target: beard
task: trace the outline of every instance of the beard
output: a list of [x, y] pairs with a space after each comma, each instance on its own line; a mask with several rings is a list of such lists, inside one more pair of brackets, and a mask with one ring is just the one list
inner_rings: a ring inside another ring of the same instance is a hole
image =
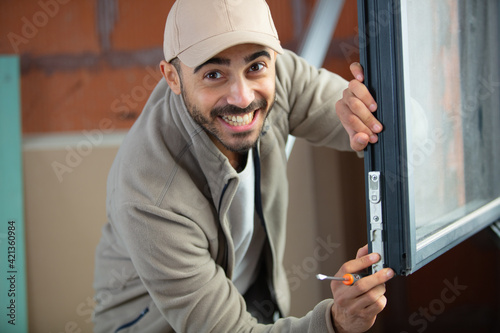
[[[227, 150], [238, 153], [245, 153], [255, 146], [262, 133], [265, 121], [269, 114], [275, 102], [270, 105], [264, 98], [255, 100], [243, 109], [230, 104], [220, 107], [213, 108], [210, 112], [209, 117], [204, 116], [200, 109], [190, 103], [183, 91], [183, 97], [188, 111], [195, 122], [206, 131], [210, 135], [222, 144]], [[252, 139], [254, 132], [229, 133], [224, 131], [219, 124], [218, 118], [222, 116], [235, 116], [249, 113], [258, 109], [261, 117], [264, 116], [264, 119], [258, 131], [258, 136]], [[234, 143], [228, 143], [228, 134]]]

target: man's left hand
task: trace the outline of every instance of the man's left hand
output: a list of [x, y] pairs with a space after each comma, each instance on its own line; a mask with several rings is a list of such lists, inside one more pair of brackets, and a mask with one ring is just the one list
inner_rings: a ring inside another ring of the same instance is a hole
[[383, 129], [382, 124], [372, 115], [377, 109], [377, 104], [365, 85], [362, 83], [364, 79], [363, 69], [359, 63], [353, 63], [350, 67], [351, 72], [355, 78], [349, 82], [348, 88], [343, 91], [343, 98], [336, 103], [336, 111], [339, 118], [350, 137], [350, 144], [352, 149], [356, 151], [361, 151], [370, 143], [376, 143], [378, 140], [378, 135]]

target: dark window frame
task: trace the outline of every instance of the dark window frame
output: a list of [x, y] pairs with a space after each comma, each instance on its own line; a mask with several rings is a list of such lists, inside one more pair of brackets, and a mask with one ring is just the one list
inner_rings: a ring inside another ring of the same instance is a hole
[[401, 0], [358, 0], [358, 13], [360, 60], [365, 72], [365, 83], [377, 102], [378, 109], [375, 115], [384, 126], [384, 131], [380, 133], [378, 143], [369, 145], [365, 151], [365, 161], [368, 243], [370, 252], [376, 247], [372, 242], [372, 218], [370, 210], [370, 192], [368, 174], [372, 171], [380, 171], [380, 188], [383, 250], [383, 267], [390, 267], [399, 275], [406, 275], [410, 274], [500, 218], [500, 211], [498, 205], [490, 209], [480, 209], [456, 221], [457, 225], [456, 233], [445, 235], [441, 239], [431, 240], [436, 243], [418, 250], [415, 232], [415, 223], [410, 217], [411, 194], [409, 194], [409, 183], [407, 161], [407, 148], [405, 107], [403, 42], [401, 18], [402, 11]]

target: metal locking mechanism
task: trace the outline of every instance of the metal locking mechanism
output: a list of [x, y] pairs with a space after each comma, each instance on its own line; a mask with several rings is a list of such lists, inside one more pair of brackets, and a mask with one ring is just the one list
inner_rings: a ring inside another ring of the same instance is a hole
[[370, 240], [372, 247], [372, 252], [379, 253], [381, 257], [380, 261], [372, 265], [372, 273], [376, 273], [384, 267], [384, 255], [383, 236], [382, 238], [383, 230], [382, 210], [381, 197], [381, 186], [380, 171], [373, 171], [368, 173], [368, 191], [370, 206], [369, 204], [370, 224]]

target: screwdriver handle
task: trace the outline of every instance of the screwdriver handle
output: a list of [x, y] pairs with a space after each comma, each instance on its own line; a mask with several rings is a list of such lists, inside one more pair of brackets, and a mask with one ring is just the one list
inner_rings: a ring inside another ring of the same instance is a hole
[[358, 274], [348, 274], [350, 273], [346, 274], [342, 277], [345, 279], [343, 282], [345, 285], [353, 285], [355, 282], [364, 277], [364, 275]]

